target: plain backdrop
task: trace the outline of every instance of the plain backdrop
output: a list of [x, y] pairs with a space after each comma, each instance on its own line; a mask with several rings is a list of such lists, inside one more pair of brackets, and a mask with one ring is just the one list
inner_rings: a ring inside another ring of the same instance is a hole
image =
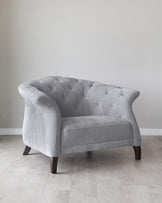
[[140, 90], [141, 94], [134, 104], [134, 109], [140, 128], [162, 128], [162, 0], [74, 0], [0, 0], [0, 128], [20, 128], [22, 124], [23, 114], [23, 101], [17, 90], [17, 86], [21, 83], [25, 81], [49, 75], [56, 75], [100, 81], [109, 84], [114, 84], [135, 89]]

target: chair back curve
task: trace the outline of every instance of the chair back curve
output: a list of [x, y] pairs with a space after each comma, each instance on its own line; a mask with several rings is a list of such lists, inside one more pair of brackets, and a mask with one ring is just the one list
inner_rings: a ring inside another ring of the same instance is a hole
[[112, 102], [113, 96], [111, 96], [112, 91], [116, 96], [122, 97], [123, 93], [122, 88], [117, 86], [103, 84], [98, 82], [84, 80], [71, 78], [67, 78], [58, 76], [49, 76], [36, 80], [30, 81], [30, 85], [45, 93], [53, 99], [55, 100], [61, 111], [63, 117], [77, 116], [96, 115], [105, 115], [114, 116], [119, 113], [111, 109], [115, 108], [115, 101]]

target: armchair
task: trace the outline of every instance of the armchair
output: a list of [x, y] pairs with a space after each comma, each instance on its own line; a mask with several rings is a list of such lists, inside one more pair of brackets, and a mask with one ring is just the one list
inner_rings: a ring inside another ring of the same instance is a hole
[[115, 147], [132, 146], [134, 147], [136, 161], [141, 158], [141, 142], [139, 129], [132, 109], [132, 102], [138, 97], [139, 93], [138, 91], [111, 85], [102, 84], [102, 83], [77, 79], [54, 76], [49, 76], [37, 80], [33, 80], [22, 84], [17, 88], [25, 101], [25, 109], [22, 135], [23, 133], [23, 141], [26, 146], [23, 154], [26, 155], [29, 153], [31, 148], [33, 148], [50, 157], [51, 157], [51, 173], [57, 173], [57, 165], [58, 157], [64, 154], [73, 153], [84, 152]]

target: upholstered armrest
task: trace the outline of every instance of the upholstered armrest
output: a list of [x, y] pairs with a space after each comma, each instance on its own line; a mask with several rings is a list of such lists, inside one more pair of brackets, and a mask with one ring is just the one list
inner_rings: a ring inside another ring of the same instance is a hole
[[41, 106], [46, 106], [46, 107], [54, 105], [54, 103], [50, 97], [45, 93], [41, 91], [40, 90], [29, 83], [23, 83], [25, 84], [21, 84], [18, 88], [19, 92], [23, 97], [25, 100], [26, 101], [31, 101], [33, 104]]
[[140, 92], [135, 90], [126, 88], [115, 87], [111, 89], [111, 90], [109, 93], [109, 102], [111, 102], [112, 106], [111, 110], [110, 111], [110, 115], [113, 116], [124, 119], [130, 122], [131, 123], [134, 137], [133, 144], [134, 146], [138, 146], [141, 145], [140, 131], [139, 130], [134, 114], [132, 107], [132, 104], [137, 97], [139, 96]]
[[24, 83], [18, 87], [20, 93], [23, 97], [25, 101], [25, 112], [23, 126], [23, 140], [25, 144], [51, 157], [58, 156], [60, 153], [60, 144], [61, 134], [60, 134], [62, 122], [62, 118], [59, 107], [58, 106], [54, 100], [54, 99], [50, 98], [47, 94], [41, 91], [40, 90], [29, 83]]
[[[126, 101], [127, 102], [131, 104], [132, 104], [135, 99], [139, 96], [140, 92], [136, 90], [127, 88], [121, 88], [122, 92], [121, 91], [121, 96], [123, 96], [125, 97]], [[123, 92], [123, 95], [122, 94]]]

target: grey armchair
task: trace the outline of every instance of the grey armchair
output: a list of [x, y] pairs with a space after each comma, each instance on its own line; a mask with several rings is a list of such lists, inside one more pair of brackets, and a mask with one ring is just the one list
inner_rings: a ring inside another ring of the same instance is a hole
[[28, 154], [31, 148], [33, 148], [50, 157], [51, 157], [51, 173], [56, 173], [58, 157], [64, 154], [71, 153], [84, 152], [115, 147], [132, 146], [134, 147], [136, 161], [141, 158], [141, 142], [139, 129], [132, 109], [132, 102], [138, 97], [139, 92], [131, 89], [123, 88], [116, 86], [108, 85], [97, 82], [83, 80], [77, 79], [51, 76], [21, 84], [18, 88], [25, 101], [25, 109], [23, 125], [23, 141], [26, 146], [24, 151], [24, 155]]

